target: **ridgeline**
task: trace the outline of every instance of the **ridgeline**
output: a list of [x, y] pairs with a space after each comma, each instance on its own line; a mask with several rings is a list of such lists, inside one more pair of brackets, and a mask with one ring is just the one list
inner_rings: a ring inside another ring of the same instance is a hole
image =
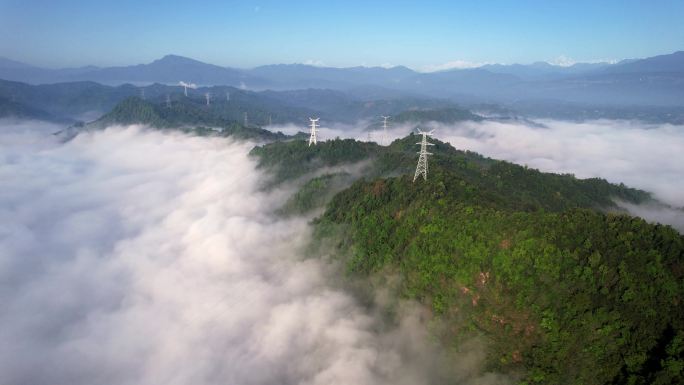
[[220, 110], [188, 100], [179, 100], [172, 102], [168, 105], [152, 103], [137, 97], [129, 97], [116, 105], [114, 109], [97, 120], [85, 126], [89, 129], [99, 129], [114, 125], [142, 124], [159, 129], [179, 129], [205, 135], [233, 136], [242, 139], [276, 140], [288, 138], [280, 132], [274, 133], [259, 127], [247, 126], [226, 118], [220, 114]]
[[309, 148], [304, 141], [276, 142], [252, 150], [263, 168], [273, 173], [275, 183], [304, 178], [319, 169], [366, 161], [356, 181], [344, 190], [328, 193], [334, 174], [313, 177], [289, 203], [286, 211], [309, 211], [325, 202], [315, 196], [332, 196], [321, 216], [314, 220], [315, 240], [311, 249], [332, 254], [347, 266], [348, 279], [365, 284], [367, 290], [390, 289], [396, 298], [417, 300], [431, 311], [433, 331], [445, 345], [455, 350], [461, 341], [476, 336], [487, 341], [487, 368], [509, 374], [524, 384], [681, 384], [684, 359], [684, 237], [669, 226], [654, 225], [620, 212], [613, 199], [642, 204], [652, 199], [648, 193], [598, 179], [578, 179], [573, 176], [548, 173], [454, 149], [450, 144], [434, 141], [429, 180], [412, 182], [418, 136], [410, 135], [385, 147], [349, 140], [331, 140]]

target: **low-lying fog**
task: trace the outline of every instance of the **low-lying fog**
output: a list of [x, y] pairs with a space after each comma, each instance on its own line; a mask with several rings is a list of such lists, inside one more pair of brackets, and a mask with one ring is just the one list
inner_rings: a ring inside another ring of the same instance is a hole
[[[461, 383], [505, 383], [503, 376], [478, 374], [483, 354], [480, 348], [456, 356], [450, 368], [439, 365], [443, 353], [430, 343], [417, 312], [407, 312], [399, 326], [388, 327], [347, 293], [328, 284], [337, 270], [319, 258], [303, 259], [300, 254], [311, 234], [305, 218], [280, 218], [272, 215], [292, 191], [263, 192], [258, 189], [264, 177], [247, 154], [252, 144], [217, 138], [201, 138], [134, 127], [120, 127], [81, 135], [63, 145], [51, 133], [60, 128], [42, 123], [0, 122], [0, 127], [0, 382], [4, 384], [411, 384], [438, 383], [444, 378]], [[549, 171], [572, 173], [580, 177], [597, 176], [653, 192], [657, 198], [673, 206], [684, 206], [684, 128], [609, 121], [578, 123], [541, 121], [537, 124], [492, 122], [432, 125], [438, 138], [463, 149]], [[684, 228], [683, 212], [662, 206], [624, 205], [631, 213]], [[337, 136], [368, 137], [361, 129], [322, 129], [321, 139]], [[405, 135], [412, 127], [393, 127], [387, 140]]]
[[[448, 142], [458, 149], [474, 151], [492, 158], [505, 160], [549, 172], [571, 173], [580, 178], [600, 177], [614, 183], [623, 183], [628, 186], [652, 192], [655, 198], [673, 207], [684, 208], [684, 127], [667, 124], [658, 125], [632, 121], [599, 120], [580, 123], [553, 120], [519, 121], [498, 121], [488, 120], [481, 122], [461, 122], [453, 124], [430, 123], [421, 127], [427, 130], [435, 129], [435, 138]], [[627, 210], [648, 220], [670, 224], [684, 232], [684, 211], [656, 205], [645, 205], [637, 206], [620, 203]], [[323, 121], [319, 138], [350, 137], [360, 140], [368, 140], [367, 122], [352, 126], [327, 126]], [[391, 128], [386, 136], [380, 131], [371, 131], [371, 140], [382, 144], [407, 135], [416, 125], [398, 125]], [[306, 127], [280, 126], [272, 129], [287, 132], [305, 131]]]
[[399, 326], [387, 328], [344, 291], [327, 283], [336, 269], [317, 258], [305, 259], [299, 257], [311, 234], [305, 218], [278, 219], [271, 213], [285, 201], [288, 191], [263, 192], [258, 189], [263, 177], [247, 154], [252, 144], [217, 138], [203, 138], [147, 130], [133, 126], [83, 134], [62, 145], [50, 133], [58, 128], [44, 124], [3, 122], [0, 131], [0, 384], [25, 384], [427, 384], [446, 377], [450, 383], [496, 384], [506, 382], [501, 376], [478, 374], [483, 353], [478, 349], [457, 356], [448, 369], [438, 363], [443, 355], [432, 345], [416, 312], [407, 312]]

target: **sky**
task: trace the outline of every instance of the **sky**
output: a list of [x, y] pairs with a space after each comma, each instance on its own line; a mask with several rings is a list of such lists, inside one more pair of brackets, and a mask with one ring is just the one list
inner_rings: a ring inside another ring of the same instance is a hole
[[176, 54], [219, 65], [245, 68], [274, 63], [305, 63], [339, 67], [350, 66], [403, 65], [420, 70], [430, 70], [473, 66], [484, 63], [526, 63], [546, 61], [562, 64], [646, 57], [684, 49], [684, 0], [635, 1], [631, 0], [577, 1], [413, 1], [217, 1], [61, 0], [0, 0], [0, 56], [44, 67], [101, 66], [147, 63], [168, 54]]

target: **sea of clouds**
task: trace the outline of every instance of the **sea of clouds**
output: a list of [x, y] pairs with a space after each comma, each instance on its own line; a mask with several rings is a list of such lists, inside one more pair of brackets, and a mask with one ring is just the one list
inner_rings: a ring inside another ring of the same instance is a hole
[[395, 326], [385, 325], [344, 290], [330, 284], [338, 270], [320, 258], [301, 258], [311, 233], [305, 218], [279, 218], [272, 214], [292, 192], [279, 189], [267, 193], [259, 189], [265, 177], [247, 155], [253, 144], [222, 138], [204, 138], [131, 126], [81, 134], [65, 143], [51, 133], [60, 128], [40, 122], [1, 122], [0, 127], [0, 384], [196, 384], [406, 384], [449, 383], [488, 384], [507, 383], [505, 378], [492, 374], [479, 375], [484, 354], [480, 345], [449, 359], [450, 366], [443, 365], [444, 353], [431, 342], [419, 311], [408, 311]]
[[[247, 155], [253, 144], [222, 138], [203, 138], [130, 126], [82, 134], [64, 143], [54, 134], [60, 127], [44, 123], [0, 121], [0, 384], [351, 384], [506, 383], [505, 377], [481, 373], [484, 354], [481, 343], [469, 345], [466, 353], [451, 353], [445, 366], [446, 353], [430, 341], [421, 311], [408, 310], [396, 325], [386, 325], [339, 286], [331, 284], [341, 272], [322, 258], [301, 258], [311, 233], [306, 218], [283, 218], [272, 215], [293, 192], [285, 188], [265, 192], [259, 188], [267, 177]], [[488, 121], [425, 126], [456, 147], [554, 172], [573, 173], [579, 177], [601, 177], [653, 192], [655, 197], [671, 206], [620, 204], [634, 214], [684, 229], [683, 211], [672, 208], [684, 206], [684, 127], [613, 121], [574, 123], [544, 120], [533, 123]], [[365, 131], [348, 127], [322, 128], [321, 139], [338, 136], [368, 139]], [[413, 127], [392, 127], [385, 142], [407, 134]], [[374, 132], [370, 140], [382, 141], [382, 133]]]

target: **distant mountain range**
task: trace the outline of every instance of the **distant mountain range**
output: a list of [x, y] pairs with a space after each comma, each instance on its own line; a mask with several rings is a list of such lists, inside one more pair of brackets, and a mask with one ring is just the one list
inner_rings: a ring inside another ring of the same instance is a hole
[[313, 88], [341, 90], [375, 98], [379, 95], [385, 98], [421, 95], [470, 102], [485, 102], [552, 101], [606, 105], [684, 106], [684, 50], [670, 54], [635, 60], [627, 60], [617, 63], [581, 63], [566, 67], [540, 62], [527, 65], [487, 65], [472, 69], [459, 69], [428, 73], [420, 73], [405, 67], [358, 67], [342, 68], [322, 67], [300, 64], [282, 64], [262, 66], [251, 69], [238, 69], [218, 66], [175, 55], [168, 55], [151, 63], [128, 66], [100, 68], [91, 66], [65, 69], [43, 69], [8, 59], [0, 59], [0, 79], [19, 81], [34, 84], [82, 81], [92, 81], [112, 85], [128, 83], [143, 85], [154, 83], [177, 84], [180, 80], [207, 86], [221, 85], [254, 90], [287, 90]]
[[[369, 100], [355, 97], [345, 92], [326, 89], [311, 89], [280, 91], [250, 91], [228, 86], [217, 86], [188, 89], [187, 98], [182, 87], [155, 83], [151, 85], [138, 87], [128, 84], [117, 86], [109, 86], [89, 81], [36, 85], [4, 80], [0, 80], [0, 117], [18, 117], [63, 122], [92, 121], [113, 109], [118, 104], [129, 97], [138, 96], [157, 106], [176, 105], [187, 106], [183, 111], [204, 111], [213, 119], [244, 122], [245, 115], [251, 125], [260, 126], [291, 123], [306, 125], [310, 116], [317, 116], [328, 124], [335, 122], [354, 123], [360, 120], [379, 119], [379, 115], [396, 115], [404, 111], [455, 107], [454, 102], [438, 99], [409, 97]], [[206, 106], [206, 93], [211, 94], [211, 104]]]

